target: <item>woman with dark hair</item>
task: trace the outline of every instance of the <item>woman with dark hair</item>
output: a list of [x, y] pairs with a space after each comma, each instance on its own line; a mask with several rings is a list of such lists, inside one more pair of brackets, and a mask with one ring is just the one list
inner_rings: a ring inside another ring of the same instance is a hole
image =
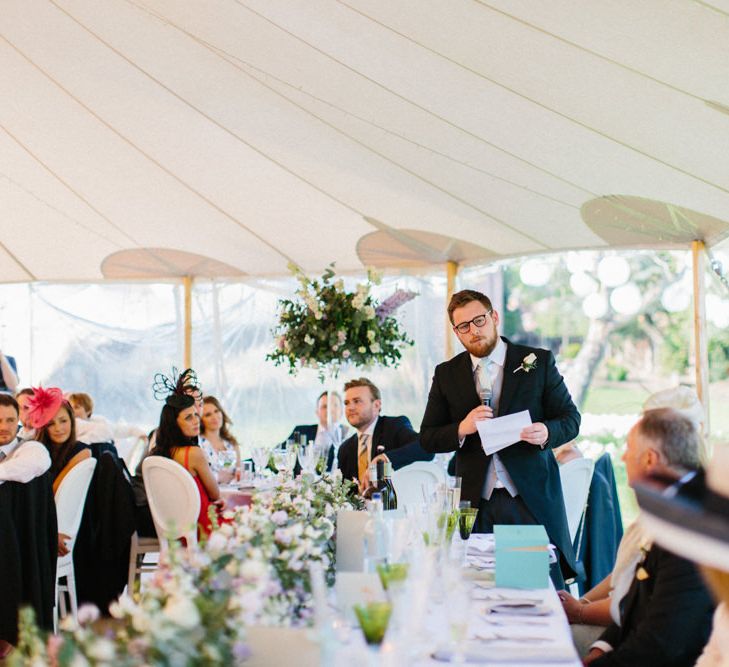
[[235, 470], [240, 470], [240, 454], [238, 442], [229, 429], [232, 422], [216, 397], [210, 395], [203, 397], [203, 410], [201, 418], [201, 438], [200, 445], [207, 455], [209, 462], [213, 468], [217, 465], [218, 452], [230, 452], [235, 455]]
[[197, 441], [200, 430], [200, 419], [195, 403], [195, 398], [188, 394], [172, 393], [166, 400], [161, 412], [160, 422], [156, 432], [155, 446], [150, 455], [164, 456], [177, 462], [190, 472], [198, 488], [201, 502], [198, 524], [202, 533], [209, 534], [212, 528], [209, 513], [210, 504], [221, 510], [223, 504], [218, 486], [205, 454], [199, 446]]
[[[27, 419], [30, 426], [35, 429], [35, 439], [46, 447], [51, 459], [50, 471], [53, 482], [54, 495], [62, 481], [74, 466], [91, 456], [89, 446], [76, 440], [75, 420], [72, 407], [64, 398], [61, 389], [53, 387], [46, 389], [39, 387], [33, 389], [33, 394], [28, 403]], [[63, 556], [69, 553], [64, 541], [70, 538], [59, 532], [58, 547], [58, 555]]]

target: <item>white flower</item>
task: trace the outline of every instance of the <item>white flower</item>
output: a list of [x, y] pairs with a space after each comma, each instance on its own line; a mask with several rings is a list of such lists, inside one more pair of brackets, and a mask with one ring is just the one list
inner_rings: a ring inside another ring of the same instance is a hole
[[83, 604], [78, 609], [77, 615], [79, 624], [84, 625], [95, 622], [100, 616], [99, 608], [92, 604]]
[[367, 338], [370, 342], [374, 341], [374, 340], [376, 336], [376, 332], [372, 329], [368, 329], [367, 334], [366, 333]]
[[167, 602], [163, 610], [163, 612], [167, 618], [178, 626], [187, 629], [191, 629], [197, 626], [201, 620], [197, 608], [191, 599], [183, 596], [173, 596]]
[[367, 351], [365, 346], [361, 346], [358, 348], [358, 352], [362, 354], [363, 354]]
[[363, 310], [364, 310], [365, 317], [370, 320], [374, 319], [376, 315], [376, 312], [374, 307], [370, 306], [365, 306]]
[[536, 367], [536, 356], [533, 352], [525, 356], [520, 366], [515, 369], [512, 373], [515, 373], [521, 370], [527, 373]]
[[349, 358], [351, 356], [351, 352], [348, 350], [344, 350], [342, 354], [342, 357], [345, 359]]
[[370, 345], [370, 351], [373, 353], [377, 353], [381, 352], [381, 347], [379, 343], [375, 342]]
[[308, 345], [313, 345], [315, 341], [315, 339], [308, 334], [306, 334], [304, 338], [305, 343]]
[[115, 656], [115, 648], [113, 643], [105, 638], [101, 637], [92, 643], [88, 650], [88, 656], [102, 662], [109, 662], [114, 660]]
[[225, 536], [219, 532], [213, 532], [208, 540], [207, 545], [208, 550], [214, 554], [221, 553], [226, 549], [227, 545], [227, 540]]

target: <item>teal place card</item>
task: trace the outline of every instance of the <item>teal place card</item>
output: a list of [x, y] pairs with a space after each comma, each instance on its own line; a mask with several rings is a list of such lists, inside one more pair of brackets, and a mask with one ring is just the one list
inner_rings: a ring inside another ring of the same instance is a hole
[[548, 538], [545, 528], [540, 525], [495, 525], [494, 529], [496, 562], [495, 573], [495, 585], [499, 587], [520, 588], [520, 589], [545, 588], [549, 587], [549, 559]]

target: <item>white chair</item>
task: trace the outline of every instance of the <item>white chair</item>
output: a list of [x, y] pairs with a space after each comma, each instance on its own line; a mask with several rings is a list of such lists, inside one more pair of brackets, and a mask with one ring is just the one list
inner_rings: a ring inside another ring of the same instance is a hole
[[392, 479], [398, 497], [398, 507], [405, 507], [409, 505], [422, 505], [425, 499], [424, 492], [428, 497], [435, 489], [436, 485], [446, 483], [446, 474], [441, 465], [436, 462], [416, 462], [393, 472]]
[[588, 458], [580, 458], [567, 462], [559, 467], [562, 488], [568, 524], [570, 538], [573, 545], [585, 511], [594, 467], [594, 461]]
[[160, 551], [160, 542], [157, 538], [147, 537], [139, 537], [136, 531], [132, 535], [130, 543], [130, 551], [128, 577], [127, 592], [129, 596], [133, 595], [137, 578], [144, 572], [151, 572], [158, 566], [158, 562], [145, 563], [145, 555], [149, 553], [158, 554]]
[[142, 462], [143, 478], [148, 502], [159, 541], [160, 552], [168, 550], [170, 540], [185, 538], [187, 547], [190, 548], [197, 544], [197, 526], [200, 509], [200, 497], [198, 488], [191, 474], [182, 466], [173, 460], [160, 456], [149, 456]]
[[[54, 612], [54, 631], [57, 631], [60, 606], [61, 616], [65, 616], [67, 612], [65, 595], [68, 594], [72, 616], [76, 619], [78, 609], [73, 561], [73, 551], [82, 516], [89, 487], [97, 463], [95, 458], [89, 458], [82, 461], [72, 468], [60, 484], [55, 494], [55, 498], [58, 528], [58, 532], [68, 535], [70, 539], [65, 542], [69, 552], [64, 556], [58, 557], [56, 571], [56, 586]], [[60, 583], [61, 579], [65, 579], [65, 584]]]
[[[586, 509], [590, 486], [594, 468], [594, 460], [586, 458], [578, 458], [561, 465], [559, 469], [568, 524], [570, 539], [575, 549], [575, 556], [579, 551], [582, 533], [580, 529], [583, 525], [583, 520]], [[568, 584], [567, 588], [573, 596], [578, 597], [580, 592], [576, 582]], [[579, 530], [581, 538], [575, 543]]]

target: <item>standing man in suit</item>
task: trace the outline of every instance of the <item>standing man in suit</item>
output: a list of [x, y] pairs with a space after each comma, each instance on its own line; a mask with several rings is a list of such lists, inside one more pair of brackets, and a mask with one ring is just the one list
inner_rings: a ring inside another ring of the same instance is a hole
[[[479, 509], [475, 531], [492, 532], [494, 524], [542, 524], [559, 553], [559, 567], [552, 567], [550, 575], [558, 589], [565, 587], [563, 577], [572, 578], [575, 573], [575, 559], [569, 534], [558, 467], [551, 449], [573, 439], [579, 432], [580, 417], [550, 351], [513, 344], [498, 335], [499, 316], [486, 295], [474, 290], [464, 290], [454, 294], [448, 306], [448, 314], [455, 333], [465, 348], [464, 352], [436, 367], [421, 428], [422, 447], [431, 453], [456, 451], [456, 475], [463, 477], [461, 497]], [[478, 421], [519, 412], [528, 409], [532, 423], [520, 432], [520, 441], [490, 456], [485, 454], [476, 426]]]
[[[340, 395], [336, 392], [323, 391], [317, 398], [316, 413], [318, 420], [318, 424], [296, 425], [286, 440], [294, 440], [298, 443], [297, 435], [304, 436], [307, 442], [312, 441], [317, 445], [329, 445], [326, 468], [327, 472], [331, 471], [334, 465], [335, 449], [342, 443], [348, 432], [348, 428], [340, 422], [342, 415], [342, 403]], [[328, 415], [328, 396], [331, 396], [331, 409]], [[327, 426], [330, 421], [332, 426]]]
[[386, 459], [390, 461], [396, 470], [416, 461], [431, 461], [434, 454], [424, 451], [420, 444], [418, 434], [412, 428], [410, 420], [406, 416], [389, 417], [380, 415], [381, 407], [381, 391], [368, 379], [363, 377], [347, 382], [344, 387], [344, 397], [345, 412], [348, 422], [356, 429], [356, 433], [346, 440], [341, 446], [338, 453], [339, 467], [344, 478], [357, 480], [361, 493], [366, 488], [368, 480], [368, 467], [377, 454], [378, 447], [383, 446]]

